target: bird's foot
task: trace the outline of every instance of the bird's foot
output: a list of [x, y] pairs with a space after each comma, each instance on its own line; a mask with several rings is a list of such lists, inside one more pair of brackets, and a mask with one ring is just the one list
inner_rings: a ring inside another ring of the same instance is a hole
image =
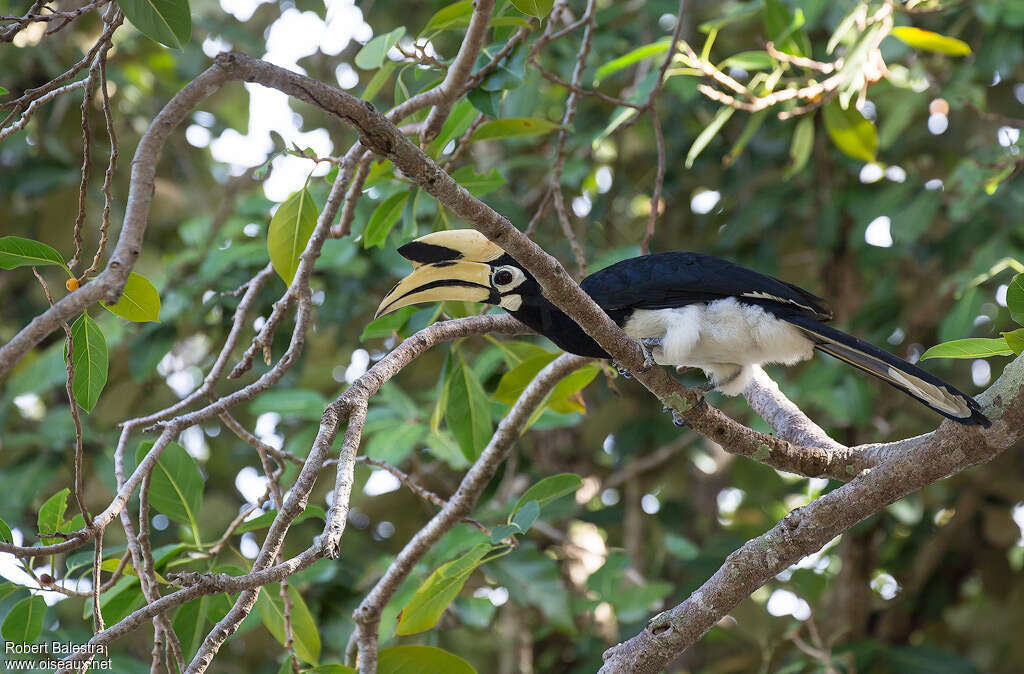
[[689, 426], [689, 421], [684, 418], [678, 411], [668, 407], [663, 407], [662, 413], [671, 413], [672, 417], [673, 424], [681, 428]]
[[631, 379], [632, 377], [629, 370], [621, 365], [616, 361], [612, 360], [610, 364], [615, 368], [619, 375], [627, 379]]
[[638, 372], [640, 374], [644, 373], [657, 364], [654, 358], [653, 349], [661, 349], [663, 345], [663, 338], [640, 338], [639, 343], [644, 356], [644, 363], [642, 367]]

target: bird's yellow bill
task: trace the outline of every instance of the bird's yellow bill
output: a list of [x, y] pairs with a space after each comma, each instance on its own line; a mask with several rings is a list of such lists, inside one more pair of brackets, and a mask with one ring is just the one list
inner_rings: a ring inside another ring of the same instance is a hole
[[486, 301], [491, 295], [490, 280], [491, 268], [487, 264], [457, 260], [417, 265], [413, 272], [404, 278], [384, 297], [377, 310], [375, 319], [411, 304], [449, 300], [480, 302]]

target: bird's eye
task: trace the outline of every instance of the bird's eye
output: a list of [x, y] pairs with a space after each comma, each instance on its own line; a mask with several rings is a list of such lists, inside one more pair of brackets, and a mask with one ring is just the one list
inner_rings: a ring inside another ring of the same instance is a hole
[[494, 278], [494, 283], [500, 286], [503, 285], [507, 285], [512, 282], [513, 278], [512, 272], [506, 269], [501, 269], [495, 273]]

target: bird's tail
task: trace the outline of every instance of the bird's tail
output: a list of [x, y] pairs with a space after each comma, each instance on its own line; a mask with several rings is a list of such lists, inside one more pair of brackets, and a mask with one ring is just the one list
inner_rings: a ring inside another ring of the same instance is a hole
[[967, 425], [980, 425], [988, 427], [991, 423], [983, 413], [979, 404], [972, 398], [928, 372], [864, 341], [812, 319], [803, 317], [791, 317], [785, 319], [806, 333], [815, 342], [815, 348], [879, 378], [910, 395], [945, 417]]

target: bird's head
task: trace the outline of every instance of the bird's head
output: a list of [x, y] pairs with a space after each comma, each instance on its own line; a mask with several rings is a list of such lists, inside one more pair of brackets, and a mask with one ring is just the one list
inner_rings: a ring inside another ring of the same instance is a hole
[[397, 283], [380, 303], [375, 318], [412, 304], [447, 300], [470, 301], [499, 305], [512, 312], [519, 310], [525, 294], [540, 293], [536, 282], [511, 256], [476, 230], [463, 229], [435, 232], [416, 239], [400, 247], [397, 252], [413, 263], [414, 271]]

